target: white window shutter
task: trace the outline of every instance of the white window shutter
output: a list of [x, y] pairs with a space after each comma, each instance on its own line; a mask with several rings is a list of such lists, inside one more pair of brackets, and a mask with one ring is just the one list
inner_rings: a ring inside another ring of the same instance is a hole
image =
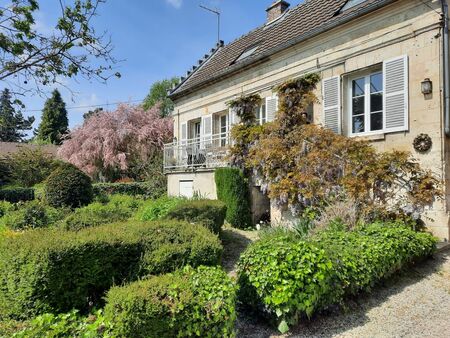
[[213, 120], [212, 115], [202, 116], [201, 127], [201, 142], [203, 147], [205, 147], [212, 144], [212, 121]]
[[277, 111], [278, 111], [278, 95], [274, 94], [273, 96], [269, 97], [266, 98], [266, 116], [267, 122], [271, 122], [275, 120]]
[[402, 56], [394, 59], [388, 60], [383, 63], [383, 70], [384, 92], [383, 105], [385, 113], [384, 124], [384, 128], [386, 132], [404, 131], [408, 129], [408, 65], [408, 56]]
[[335, 76], [330, 78], [324, 79], [322, 82], [323, 104], [323, 123], [326, 129], [327, 128], [338, 134], [342, 133], [341, 132], [341, 85], [340, 76]]
[[230, 108], [229, 110], [230, 122], [230, 126], [232, 126], [240, 123], [240, 120], [236, 113], [234, 109]]
[[181, 144], [186, 144], [188, 136], [187, 138], [187, 134], [188, 133], [187, 126], [187, 122], [184, 122], [182, 123], [181, 124], [180, 140]]

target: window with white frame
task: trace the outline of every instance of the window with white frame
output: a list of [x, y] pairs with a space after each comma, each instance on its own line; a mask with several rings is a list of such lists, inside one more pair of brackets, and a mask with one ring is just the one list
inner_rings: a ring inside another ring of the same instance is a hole
[[352, 135], [372, 133], [383, 130], [384, 120], [385, 119], [383, 105], [384, 88], [383, 87], [383, 72], [379, 71], [366, 74], [367, 75], [354, 77], [349, 79], [349, 116], [350, 132]]
[[267, 121], [267, 112], [266, 108], [265, 99], [264, 101], [258, 109], [257, 107], [256, 115], [257, 123], [260, 125], [262, 125], [269, 121]]

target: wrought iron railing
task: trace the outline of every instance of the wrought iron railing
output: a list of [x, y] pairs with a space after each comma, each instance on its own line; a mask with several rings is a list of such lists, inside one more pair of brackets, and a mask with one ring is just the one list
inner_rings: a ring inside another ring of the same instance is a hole
[[192, 169], [210, 169], [227, 166], [228, 164], [227, 160], [228, 148], [230, 141], [230, 136], [228, 132], [220, 134], [182, 141], [175, 142], [164, 146], [164, 168], [165, 172], [178, 171], [182, 171]]

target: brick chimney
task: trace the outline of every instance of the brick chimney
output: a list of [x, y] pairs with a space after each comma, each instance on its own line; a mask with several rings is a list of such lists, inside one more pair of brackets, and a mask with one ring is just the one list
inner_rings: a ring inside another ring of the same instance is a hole
[[275, 0], [266, 11], [267, 13], [267, 22], [270, 22], [278, 18], [289, 8], [290, 4], [287, 2], [283, 0]]

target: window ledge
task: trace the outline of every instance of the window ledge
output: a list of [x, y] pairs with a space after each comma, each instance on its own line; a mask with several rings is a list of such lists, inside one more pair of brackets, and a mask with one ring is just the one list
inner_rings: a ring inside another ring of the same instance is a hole
[[354, 137], [359, 140], [370, 141], [368, 142], [375, 141], [384, 141], [386, 133], [377, 133], [379, 134], [365, 135], [359, 135], [361, 136], [355, 135]]

